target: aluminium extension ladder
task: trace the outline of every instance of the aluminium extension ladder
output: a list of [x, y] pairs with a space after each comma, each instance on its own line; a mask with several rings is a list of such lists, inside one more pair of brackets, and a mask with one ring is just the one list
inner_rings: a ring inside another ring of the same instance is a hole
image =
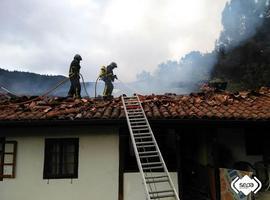
[[138, 94], [132, 97], [128, 97], [122, 96], [122, 101], [128, 125], [133, 146], [138, 165], [143, 181], [147, 198], [147, 200], [157, 199], [168, 200], [180, 200], [162, 156], [155, 138], [148, 121], [140, 101]]

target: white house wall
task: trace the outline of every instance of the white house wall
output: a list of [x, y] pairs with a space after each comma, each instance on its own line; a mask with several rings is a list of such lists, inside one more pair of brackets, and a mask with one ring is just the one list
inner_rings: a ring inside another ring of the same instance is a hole
[[[8, 140], [16, 140], [18, 143], [17, 158], [16, 175], [16, 179], [6, 179], [0, 182], [0, 200], [92, 200], [118, 200], [118, 181], [119, 159], [119, 150], [117, 130], [100, 130], [90, 129], [90, 131], [82, 134], [70, 135], [57, 134], [52, 132], [47, 134], [50, 136], [30, 136], [6, 138]], [[43, 180], [44, 150], [45, 138], [51, 138], [53, 137], [59, 138], [64, 137], [79, 137], [79, 158], [78, 179], [57, 179]]]

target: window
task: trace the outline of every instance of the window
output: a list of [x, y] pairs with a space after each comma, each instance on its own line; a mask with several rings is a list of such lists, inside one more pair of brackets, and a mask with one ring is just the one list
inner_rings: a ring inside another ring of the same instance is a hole
[[78, 153], [79, 139], [77, 138], [64, 138], [62, 139], [46, 139], [45, 142], [45, 154], [44, 169], [43, 178], [45, 179], [49, 179], [72, 178], [78, 178]]
[[15, 141], [5, 141], [5, 139], [4, 138], [0, 138], [0, 181], [2, 181], [4, 177], [5, 178], [15, 178], [16, 156], [17, 146], [17, 142]]

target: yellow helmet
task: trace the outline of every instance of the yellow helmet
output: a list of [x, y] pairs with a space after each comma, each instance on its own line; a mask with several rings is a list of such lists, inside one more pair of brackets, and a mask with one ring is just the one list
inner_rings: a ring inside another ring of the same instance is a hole
[[102, 66], [100, 70], [100, 72], [99, 76], [101, 77], [106, 75], [106, 67], [104, 66]]
[[106, 67], [104, 66], [102, 66], [101, 69], [101, 71], [106, 71]]

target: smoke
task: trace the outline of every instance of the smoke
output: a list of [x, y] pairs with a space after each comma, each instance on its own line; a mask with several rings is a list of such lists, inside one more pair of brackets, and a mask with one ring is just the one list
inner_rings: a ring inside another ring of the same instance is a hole
[[225, 50], [229, 50], [234, 47], [240, 45], [242, 42], [256, 34], [257, 29], [262, 25], [264, 17], [266, 13], [266, 10], [269, 5], [269, 0], [232, 0], [227, 3], [222, 13], [222, 23], [224, 28], [220, 35], [220, 36], [216, 44], [216, 46], [221, 48], [225, 48]]
[[169, 60], [165, 63], [161, 63], [154, 72], [153, 74], [148, 72], [144, 71], [137, 75], [137, 85], [141, 91], [141, 92], [146, 93], [152, 92], [159, 93], [187, 93], [194, 90], [196, 88], [199, 81], [203, 81], [209, 79], [209, 75], [212, 67], [216, 61], [216, 53], [202, 53], [198, 51], [193, 51], [183, 57], [178, 61]]
[[187, 93], [195, 91], [199, 88], [200, 83], [209, 80], [213, 66], [216, 64], [218, 57], [220, 51], [228, 51], [232, 48], [241, 44], [242, 42], [256, 34], [257, 28], [261, 26], [268, 6], [269, 6], [269, 0], [232, 0], [227, 2], [222, 13], [222, 21], [223, 29], [215, 43], [215, 47], [213, 51], [209, 53], [204, 53], [197, 51], [193, 51], [182, 57], [179, 61], [173, 60], [169, 60], [163, 63], [159, 64], [154, 72], [143, 71], [137, 75], [137, 82], [133, 84], [143, 93], [153, 92], [158, 93], [170, 92], [177, 93]]

